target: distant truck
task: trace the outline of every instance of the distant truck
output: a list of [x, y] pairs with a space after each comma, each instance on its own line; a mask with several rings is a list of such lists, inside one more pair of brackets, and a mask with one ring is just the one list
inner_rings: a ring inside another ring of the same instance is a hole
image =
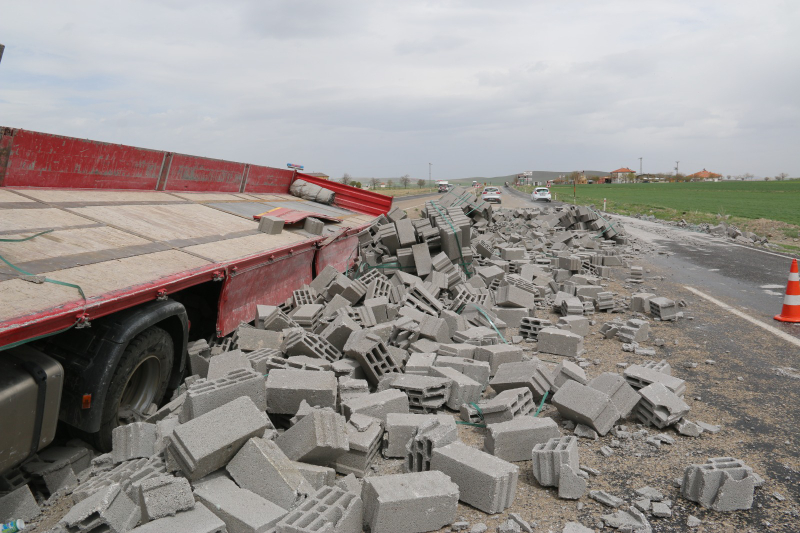
[[450, 189], [450, 187], [448, 181], [439, 181], [438, 184], [438, 192], [447, 193]]
[[[358, 234], [391, 208], [393, 198], [289, 170], [0, 127], [0, 284], [0, 476], [52, 442], [59, 421], [103, 451], [110, 451], [112, 430], [119, 425], [143, 419], [181, 384], [189, 366], [188, 344], [196, 340], [223, 337], [256, 317], [256, 305], [279, 305], [329, 265], [341, 272], [352, 265], [358, 253]], [[290, 195], [290, 185], [299, 179], [335, 193], [332, 206]], [[310, 216], [330, 222], [321, 234], [306, 232], [301, 221]], [[263, 232], [257, 219], [269, 215], [270, 229]], [[274, 232], [275, 218], [285, 223]]]

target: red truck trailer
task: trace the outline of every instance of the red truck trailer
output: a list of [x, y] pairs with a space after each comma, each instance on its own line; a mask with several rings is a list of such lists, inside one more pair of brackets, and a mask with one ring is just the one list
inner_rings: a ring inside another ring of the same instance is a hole
[[[112, 429], [163, 398], [181, 382], [186, 364], [186, 345], [190, 340], [230, 334], [240, 323], [254, 320], [256, 304], [279, 304], [328, 265], [343, 271], [354, 263], [358, 252], [358, 233], [391, 207], [393, 198], [305, 175], [295, 171], [0, 127], [0, 407], [0, 472], [17, 464], [52, 440], [57, 419], [82, 433], [102, 450], [110, 449]], [[292, 222], [308, 215], [328, 219], [322, 235], [309, 234], [301, 225], [289, 225], [277, 236], [259, 232], [256, 217], [270, 211]], [[297, 178], [336, 192], [333, 206], [307, 201], [289, 194], [289, 186]]]

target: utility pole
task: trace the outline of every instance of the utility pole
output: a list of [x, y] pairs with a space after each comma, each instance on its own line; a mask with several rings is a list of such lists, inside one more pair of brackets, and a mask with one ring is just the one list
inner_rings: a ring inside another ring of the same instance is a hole
[[642, 169], [642, 157], [639, 157], [640, 166], [640, 170], [639, 174], [641, 175], [643, 174]]
[[432, 180], [431, 176], [432, 170], [431, 171], [432, 165], [433, 164], [429, 162], [429, 187], [432, 187]]
[[676, 168], [675, 166], [676, 178], [679, 172], [679, 161], [676, 161]]
[[3, 53], [5, 46], [6, 45], [0, 44], [0, 63], [2, 60]]

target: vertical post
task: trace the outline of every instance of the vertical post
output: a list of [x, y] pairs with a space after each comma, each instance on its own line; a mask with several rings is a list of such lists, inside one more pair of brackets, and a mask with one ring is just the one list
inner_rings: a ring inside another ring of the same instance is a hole
[[642, 173], [642, 159], [644, 158], [640, 157], [639, 156], [640, 166], [640, 173], [638, 174], [642, 175], [643, 171]]
[[431, 179], [432, 172], [431, 167], [432, 169], [432, 163], [429, 162], [429, 187], [433, 188], [432, 187], [432, 177]]
[[576, 178], [574, 178], [573, 181], [573, 204], [577, 205], [576, 204]]
[[604, 198], [603, 201], [603, 210], [605, 213], [606, 209], [606, 198]]

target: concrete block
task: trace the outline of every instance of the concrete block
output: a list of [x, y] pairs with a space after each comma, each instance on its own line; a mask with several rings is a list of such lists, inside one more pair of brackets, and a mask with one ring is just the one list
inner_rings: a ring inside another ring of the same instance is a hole
[[463, 374], [472, 380], [480, 384], [482, 391], [489, 385], [491, 368], [489, 363], [485, 361], [479, 361], [469, 358], [439, 355], [436, 359], [434, 366], [439, 368], [446, 367], [452, 368]]
[[438, 418], [426, 422], [419, 426], [414, 436], [406, 443], [406, 456], [404, 466], [405, 472], [420, 472], [430, 470], [430, 463], [432, 451], [438, 447], [445, 446], [458, 440], [458, 430], [453, 418], [444, 422]]
[[[237, 348], [243, 352], [253, 351], [266, 348], [279, 349], [283, 338], [279, 332], [268, 330], [262, 330], [254, 328], [240, 328], [237, 332]], [[208, 378], [218, 377], [220, 374]]]
[[405, 393], [396, 389], [389, 389], [384, 391], [355, 398], [342, 403], [342, 413], [348, 418], [357, 413], [377, 418], [384, 422], [388, 413], [409, 413], [409, 400]]
[[536, 358], [531, 359], [533, 360], [501, 364], [496, 373], [489, 383], [493, 389], [497, 392], [524, 387], [529, 389], [538, 402], [552, 387], [552, 373], [548, 367]]
[[663, 321], [670, 320], [677, 320], [678, 316], [678, 309], [674, 300], [663, 297], [657, 297], [653, 298], [650, 298], [649, 302], [650, 306], [650, 312], [653, 316], [658, 318]]
[[501, 284], [495, 292], [495, 304], [499, 307], [535, 309], [535, 295], [514, 285], [506, 284]]
[[278, 437], [276, 443], [292, 461], [301, 461], [326, 466], [349, 449], [345, 418], [335, 412], [322, 409], [316, 409]]
[[449, 389], [446, 401], [447, 407], [453, 410], [459, 410], [462, 404], [476, 402], [480, 399], [484, 386], [454, 368], [445, 366], [431, 368], [430, 375], [448, 380], [449, 385]]
[[683, 400], [660, 383], [654, 383], [639, 390], [641, 399], [634, 410], [637, 420], [645, 424], [651, 424], [660, 429], [676, 423], [688, 413], [690, 408]]
[[536, 341], [538, 340], [538, 333], [545, 328], [554, 326], [550, 321], [542, 318], [529, 317], [525, 317], [520, 320], [519, 332], [521, 336], [526, 339]]
[[697, 464], [688, 466], [685, 470], [681, 487], [681, 494], [684, 498], [699, 503], [705, 507], [724, 512], [749, 509], [752, 507], [756, 477], [751, 468], [741, 461], [732, 457], [709, 458], [705, 464]]
[[621, 418], [625, 418], [630, 415], [633, 409], [639, 401], [641, 397], [628, 383], [621, 375], [614, 373], [606, 372], [592, 379], [588, 384], [589, 387], [600, 391], [608, 395], [616, 408]]
[[581, 384], [575, 381], [570, 380], [563, 384], [552, 398], [552, 404], [556, 406], [562, 417], [589, 426], [602, 436], [606, 435], [620, 417], [619, 413], [608, 395], [595, 389]]
[[432, 272], [432, 261], [429, 248], [427, 243], [423, 243], [421, 244], [416, 244], [411, 247], [413, 255], [417, 273], [420, 276], [426, 276]]
[[569, 380], [575, 381], [583, 385], [587, 383], [585, 371], [578, 365], [569, 361], [562, 360], [552, 373], [551, 378], [551, 391], [555, 393], [565, 383]]
[[337, 408], [338, 384], [335, 373], [330, 371], [288, 370], [274, 370], [269, 373], [266, 382], [267, 411], [271, 413], [290, 414], [295, 414], [304, 399], [310, 406]]
[[281, 519], [276, 528], [276, 533], [361, 533], [363, 520], [363, 504], [360, 493], [353, 493], [338, 487], [322, 486], [318, 491]]
[[447, 322], [451, 336], [457, 332], [464, 331], [470, 327], [470, 326], [465, 317], [462, 316], [454, 311], [445, 308], [439, 316]]
[[650, 313], [650, 299], [654, 298], [656, 295], [652, 293], [634, 293], [631, 298], [631, 311], [641, 313]]
[[556, 325], [560, 329], [566, 330], [581, 336], [584, 337], [589, 334], [589, 319], [583, 316], [570, 315], [566, 316], [560, 317]]
[[459, 331], [453, 334], [453, 342], [460, 343], [470, 344], [478, 347], [498, 344], [500, 342], [498, 333], [489, 328], [484, 326], [480, 326], [478, 327], [472, 327], [467, 330]]
[[525, 307], [516, 308], [508, 307], [492, 307], [491, 311], [499, 317], [502, 321], [506, 323], [507, 327], [514, 328], [519, 328], [520, 325], [523, 318], [531, 317], [531, 310]]
[[211, 511], [224, 522], [229, 533], [268, 533], [288, 511], [248, 490], [240, 488], [232, 481], [226, 477], [219, 477], [210, 482], [201, 484], [195, 487], [194, 494], [197, 501]]
[[373, 461], [380, 450], [383, 433], [383, 423], [378, 419], [355, 413], [349, 420], [347, 426], [347, 432], [350, 450], [340, 456], [331, 464], [337, 472], [344, 475], [352, 474], [360, 478], [366, 476]]
[[546, 353], [568, 357], [580, 357], [584, 352], [583, 337], [574, 333], [552, 327], [547, 327], [540, 330], [537, 337], [538, 341], [538, 351], [542, 353]]
[[426, 472], [370, 477], [365, 480], [362, 495], [364, 506], [364, 525], [368, 527], [371, 533], [420, 533], [437, 530], [455, 521], [460, 488], [441, 472], [431, 471]]
[[119, 426], [112, 431], [112, 457], [115, 463], [119, 463], [125, 461], [136, 458], [146, 458], [151, 456], [155, 453], [156, 431], [156, 425], [143, 422], [138, 422], [125, 425]]
[[230, 372], [224, 376], [213, 380], [198, 380], [188, 388], [185, 400], [178, 419], [180, 423], [185, 423], [192, 419], [211, 411], [239, 397], [248, 396], [261, 411], [267, 410], [267, 401], [263, 375], [251, 369], [238, 369]]
[[178, 426], [174, 430], [167, 447], [183, 473], [191, 480], [199, 479], [225, 465], [239, 450], [246, 441], [255, 436], [259, 436], [272, 427], [266, 415], [247, 397], [240, 397], [216, 409]]
[[487, 425], [487, 432], [484, 442], [484, 451], [505, 460], [514, 462], [531, 460], [531, 450], [538, 444], [544, 444], [554, 438], [560, 438], [561, 434], [557, 423], [551, 418], [546, 417], [538, 418], [531, 416], [523, 416], [510, 421], [491, 424]]
[[137, 504], [128, 497], [118, 484], [112, 484], [100, 490], [73, 506], [65, 516], [59, 521], [59, 525], [70, 531], [106, 531], [110, 533], [124, 533], [131, 530], [140, 520], [141, 512]]
[[408, 374], [401, 374], [392, 381], [391, 388], [398, 389], [406, 394], [408, 398], [409, 411], [419, 413], [428, 413], [435, 412], [447, 402], [450, 396], [451, 380], [446, 378]]
[[227, 465], [226, 469], [239, 486], [260, 496], [285, 509], [291, 509], [314, 491], [303, 475], [275, 442], [259, 438], [253, 438], [248, 441]]
[[407, 453], [406, 446], [411, 439], [416, 435], [418, 429], [425, 424], [433, 420], [438, 419], [441, 424], [447, 424], [454, 425], [452, 416], [448, 415], [388, 413], [386, 417], [383, 451], [384, 456], [388, 458], [398, 458], [405, 457]]
[[278, 217], [268, 216], [265, 215], [260, 218], [259, 223], [258, 229], [263, 233], [273, 235], [280, 234], [282, 231], [284, 226], [285, 220]]
[[303, 230], [313, 235], [321, 235], [324, 229], [324, 222], [320, 220], [313, 217], [309, 217], [305, 219]]
[[315, 491], [325, 486], [333, 486], [336, 481], [336, 471], [332, 468], [324, 466], [313, 465], [306, 463], [293, 461], [292, 463], [296, 469], [300, 472]]
[[491, 399], [479, 402], [480, 412], [474, 406], [467, 404], [461, 405], [460, 414], [462, 420], [472, 422], [483, 422], [490, 424], [512, 420], [518, 417], [526, 416], [537, 409], [532, 394], [528, 388], [520, 388], [503, 391]]
[[256, 309], [255, 326], [258, 329], [262, 329], [277, 332], [293, 326], [293, 322], [278, 306], [257, 305]]
[[447, 343], [451, 340], [449, 327], [444, 319], [438, 318], [431, 316], [426, 316], [419, 326], [419, 333], [420, 337], [442, 343]]
[[227, 529], [224, 522], [211, 512], [202, 503], [198, 503], [190, 510], [181, 512], [173, 516], [158, 519], [147, 523], [133, 529], [130, 533], [155, 533], [174, 532], [211, 533], [227, 533]]
[[378, 337], [362, 330], [353, 333], [345, 345], [344, 354], [358, 361], [364, 371], [367, 379], [372, 385], [376, 385], [384, 375], [391, 373], [401, 373], [401, 368], [388, 351], [382, 340]]
[[506, 344], [498, 344], [487, 346], [477, 346], [475, 353], [474, 360], [490, 362], [490, 375], [495, 375], [500, 365], [506, 363], [518, 362], [522, 361], [522, 348]]
[[685, 381], [654, 369], [645, 367], [641, 365], [631, 365], [625, 369], [624, 374], [625, 379], [634, 389], [638, 390], [654, 383], [658, 383], [663, 385], [672, 392], [679, 396], [683, 396], [686, 388]]
[[41, 510], [27, 483], [0, 497], [0, 520], [22, 519], [26, 522], [30, 522], [40, 514]]
[[318, 359], [332, 363], [341, 359], [343, 355], [341, 351], [320, 335], [318, 335], [298, 328], [287, 332], [281, 345], [281, 351], [290, 357], [297, 356], [305, 356]]
[[536, 444], [532, 450], [532, 467], [534, 476], [539, 484], [544, 487], [553, 486], [557, 487], [563, 470], [565, 466], [571, 469], [574, 474], [580, 471], [578, 448], [578, 438], [573, 436], [565, 436], [551, 439], [545, 443]]
[[515, 465], [459, 442], [455, 442], [446, 446], [434, 448], [431, 460], [431, 470], [443, 472], [459, 487], [459, 500], [489, 514], [495, 514], [501, 512], [512, 505], [515, 497], [519, 468]]
[[443, 356], [448, 356], [459, 357], [467, 359], [474, 359], [474, 356], [477, 346], [469, 344], [442, 344], [437, 351], [437, 354]]
[[222, 353], [212, 357], [209, 361], [209, 367], [207, 377], [208, 380], [214, 380], [223, 377], [229, 372], [240, 369], [248, 369], [252, 368], [250, 363], [240, 350], [233, 350], [233, 351]]
[[163, 475], [145, 480], [139, 486], [139, 506], [141, 510], [141, 522], [146, 522], [169, 516], [175, 516], [176, 512], [189, 510], [194, 507], [195, 503], [189, 481], [184, 478]]
[[405, 365], [404, 372], [409, 375], [428, 375], [431, 367], [433, 367], [435, 362], [437, 359], [437, 355], [433, 353], [415, 353], [410, 355]]

